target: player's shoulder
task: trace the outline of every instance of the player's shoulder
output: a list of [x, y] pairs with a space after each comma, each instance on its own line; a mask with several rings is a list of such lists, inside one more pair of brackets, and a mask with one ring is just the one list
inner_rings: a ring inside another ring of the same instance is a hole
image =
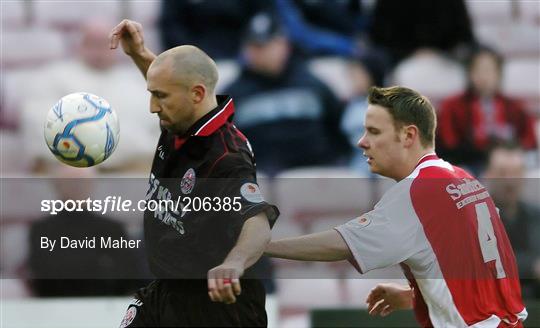
[[239, 132], [231, 128], [221, 131], [222, 137], [221, 141], [224, 145], [224, 151], [215, 161], [209, 173], [209, 176], [218, 177], [235, 177], [238, 175], [244, 175], [248, 172], [255, 172], [255, 165], [251, 148], [247, 139]]
[[411, 175], [411, 184], [410, 191], [411, 195], [416, 196], [420, 195], [425, 199], [432, 199], [438, 196], [442, 195], [446, 196], [448, 186], [457, 183], [467, 183], [467, 181], [478, 183], [475, 177], [465, 170], [441, 159], [437, 159], [417, 168], [414, 174]]
[[238, 152], [232, 152], [223, 155], [214, 165], [209, 173], [209, 177], [218, 178], [244, 178], [248, 176], [255, 176], [255, 167], [253, 163], [247, 158], [245, 154]]

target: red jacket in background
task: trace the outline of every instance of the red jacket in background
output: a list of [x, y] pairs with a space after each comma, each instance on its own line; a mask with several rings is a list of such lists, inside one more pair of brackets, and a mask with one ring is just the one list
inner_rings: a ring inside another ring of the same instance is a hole
[[526, 111], [521, 101], [507, 97], [499, 93], [494, 96], [494, 110], [496, 130], [495, 135], [488, 135], [486, 128], [486, 121], [484, 112], [481, 107], [481, 102], [479, 97], [469, 92], [465, 92], [448, 98], [442, 102], [438, 116], [438, 151], [446, 155], [449, 160], [459, 163], [472, 165], [476, 163], [485, 161], [486, 155], [491, 145], [499, 141], [512, 141], [517, 143], [526, 150], [536, 149], [537, 145], [534, 127], [534, 117]]

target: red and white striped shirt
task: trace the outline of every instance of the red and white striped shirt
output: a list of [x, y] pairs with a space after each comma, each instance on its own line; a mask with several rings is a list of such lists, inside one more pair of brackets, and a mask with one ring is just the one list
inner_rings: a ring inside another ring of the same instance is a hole
[[336, 228], [345, 240], [353, 255], [359, 270], [363, 273], [375, 269], [400, 264], [415, 292], [414, 307], [417, 319], [423, 327], [520, 327], [527, 316], [527, 312], [522, 301], [518, 272], [515, 257], [497, 210], [490, 195], [481, 183], [465, 171], [440, 159], [433, 153], [422, 158], [412, 173], [385, 193], [374, 209], [364, 215]]

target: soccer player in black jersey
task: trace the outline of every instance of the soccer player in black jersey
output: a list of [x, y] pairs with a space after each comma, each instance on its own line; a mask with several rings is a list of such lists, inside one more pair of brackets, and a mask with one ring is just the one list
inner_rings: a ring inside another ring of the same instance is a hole
[[155, 155], [146, 200], [182, 200], [180, 207], [161, 208], [145, 212], [144, 219], [146, 245], [151, 269], [158, 279], [138, 292], [128, 309], [120, 327], [241, 326], [266, 326], [265, 295], [261, 282], [256, 279], [239, 279], [249, 277], [249, 267], [258, 260], [270, 239], [270, 230], [279, 213], [276, 207], [265, 202], [257, 185], [254, 158], [248, 141], [232, 123], [234, 107], [231, 97], [216, 96], [214, 90], [218, 77], [216, 65], [204, 52], [194, 46], [181, 46], [167, 50], [157, 57], [145, 47], [141, 23], [123, 19], [110, 33], [111, 48], [115, 49], [120, 44], [146, 78], [148, 90], [151, 94], [150, 111], [159, 116], [162, 132]]

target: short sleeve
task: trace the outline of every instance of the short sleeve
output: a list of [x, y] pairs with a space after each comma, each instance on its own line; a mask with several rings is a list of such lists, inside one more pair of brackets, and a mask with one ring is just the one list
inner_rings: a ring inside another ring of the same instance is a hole
[[419, 241], [420, 222], [416, 219], [409, 197], [403, 195], [392, 200], [384, 199], [371, 211], [363, 215], [335, 228], [342, 236], [349, 248], [361, 272], [365, 273], [371, 270], [390, 266], [401, 263], [418, 252], [421, 248]]
[[242, 225], [246, 220], [264, 211], [272, 228], [279, 215], [279, 211], [276, 206], [268, 203], [264, 197], [257, 182], [254, 164], [239, 155], [233, 155], [226, 158], [221, 162], [217, 170], [218, 176], [216, 183], [221, 187], [218, 188], [219, 197], [223, 199], [226, 198], [232, 199], [235, 203], [235, 207], [240, 209], [228, 219], [234, 220], [236, 224]]

